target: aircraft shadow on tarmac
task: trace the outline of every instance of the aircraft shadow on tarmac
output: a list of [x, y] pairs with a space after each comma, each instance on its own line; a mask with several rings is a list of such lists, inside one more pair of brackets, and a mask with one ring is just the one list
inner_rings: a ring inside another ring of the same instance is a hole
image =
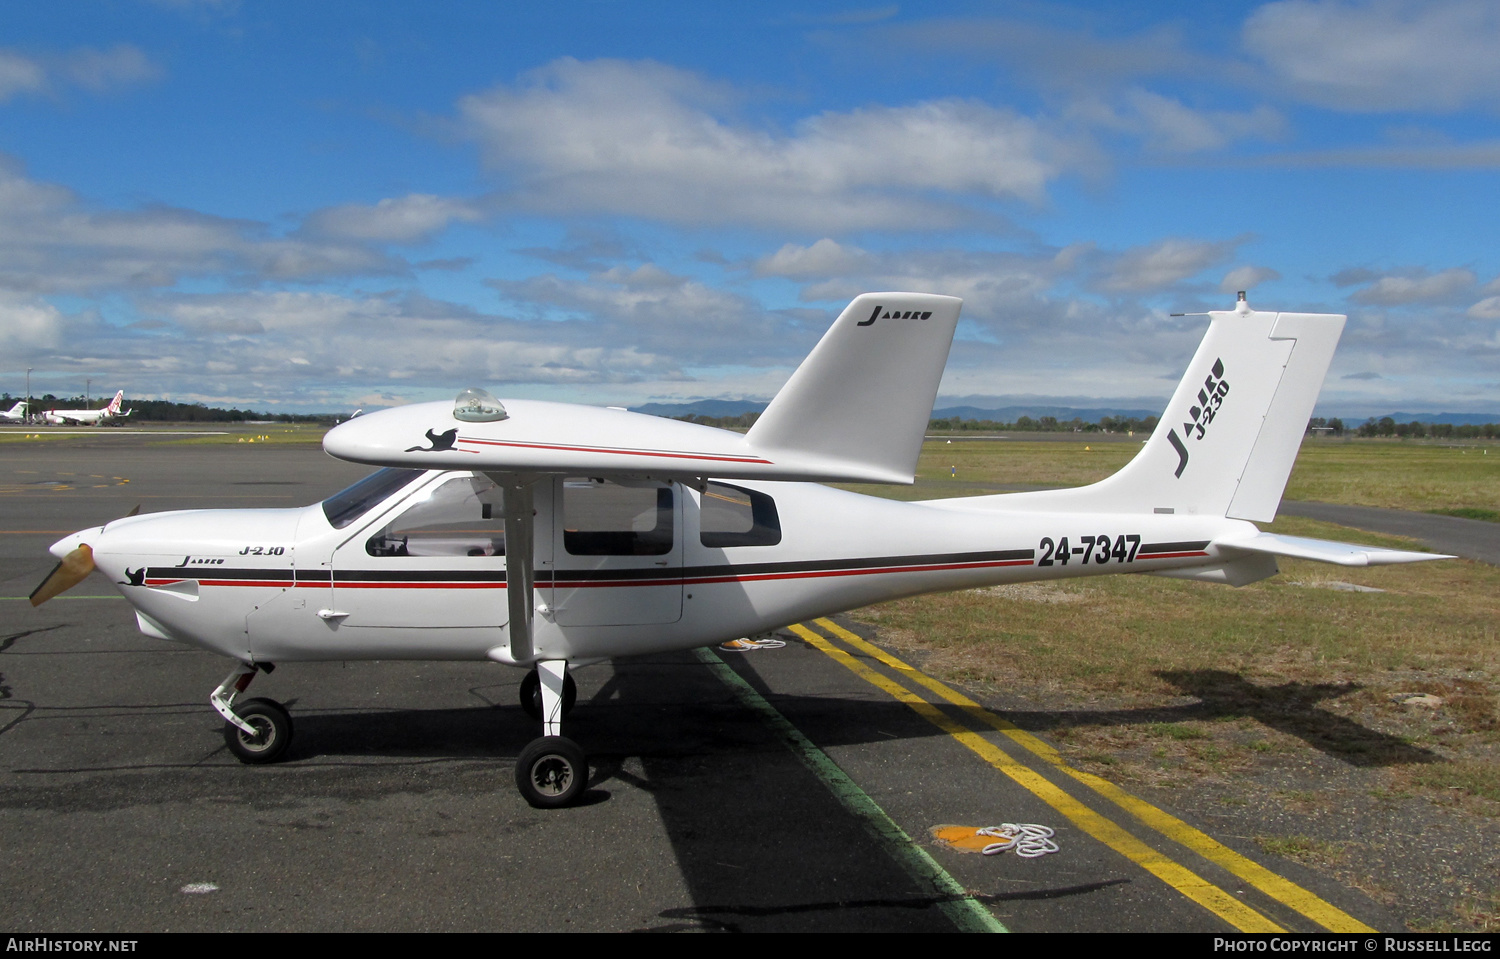
[[1270, 728], [1297, 737], [1316, 750], [1354, 766], [1368, 767], [1431, 763], [1444, 761], [1439, 755], [1329, 711], [1317, 704], [1359, 691], [1364, 687], [1353, 683], [1308, 684], [1292, 682], [1271, 687], [1251, 683], [1240, 674], [1217, 670], [1160, 671], [1155, 674], [1198, 702], [1175, 706], [1093, 711], [1004, 711], [999, 714], [1027, 731], [1045, 733], [1076, 726], [1123, 726], [1190, 721], [1209, 721], [1242, 717], [1250, 718]]

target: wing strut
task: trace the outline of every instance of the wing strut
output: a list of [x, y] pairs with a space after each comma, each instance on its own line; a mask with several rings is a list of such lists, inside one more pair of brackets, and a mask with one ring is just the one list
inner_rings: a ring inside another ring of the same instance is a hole
[[535, 516], [533, 485], [539, 477], [514, 474], [490, 474], [492, 478], [503, 488], [507, 595], [509, 619], [509, 649], [512, 660], [517, 663], [529, 662], [533, 657], [534, 587], [535, 574], [534, 565]]

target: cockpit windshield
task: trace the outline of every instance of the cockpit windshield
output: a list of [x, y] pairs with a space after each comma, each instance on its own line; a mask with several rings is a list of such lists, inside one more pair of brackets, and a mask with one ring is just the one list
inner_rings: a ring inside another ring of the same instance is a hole
[[341, 529], [348, 526], [370, 509], [413, 481], [426, 471], [418, 469], [383, 468], [323, 501], [321, 505], [327, 519], [334, 528]]

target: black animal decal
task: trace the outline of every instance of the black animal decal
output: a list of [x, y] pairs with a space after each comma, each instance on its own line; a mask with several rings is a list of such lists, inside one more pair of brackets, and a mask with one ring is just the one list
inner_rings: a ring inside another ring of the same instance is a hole
[[119, 585], [138, 586], [143, 586], [146, 572], [146, 567], [141, 568], [133, 571], [126, 567], [124, 572], [126, 577], [126, 581], [120, 581]]
[[436, 434], [430, 429], [426, 431], [426, 438], [432, 443], [431, 447], [414, 446], [407, 449], [407, 452], [419, 451], [426, 452], [436, 452], [453, 450], [457, 439], [458, 429], [452, 428], [440, 434]]

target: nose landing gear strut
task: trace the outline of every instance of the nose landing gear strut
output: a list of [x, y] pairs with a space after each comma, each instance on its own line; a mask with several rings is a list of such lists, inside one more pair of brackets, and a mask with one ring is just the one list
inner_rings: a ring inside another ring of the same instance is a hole
[[226, 721], [225, 736], [227, 747], [241, 762], [249, 764], [265, 764], [274, 762], [282, 757], [290, 743], [294, 731], [290, 715], [282, 705], [268, 698], [254, 698], [235, 706], [234, 699], [246, 689], [258, 671], [270, 672], [274, 667], [274, 664], [239, 664], [211, 695], [210, 702]]

